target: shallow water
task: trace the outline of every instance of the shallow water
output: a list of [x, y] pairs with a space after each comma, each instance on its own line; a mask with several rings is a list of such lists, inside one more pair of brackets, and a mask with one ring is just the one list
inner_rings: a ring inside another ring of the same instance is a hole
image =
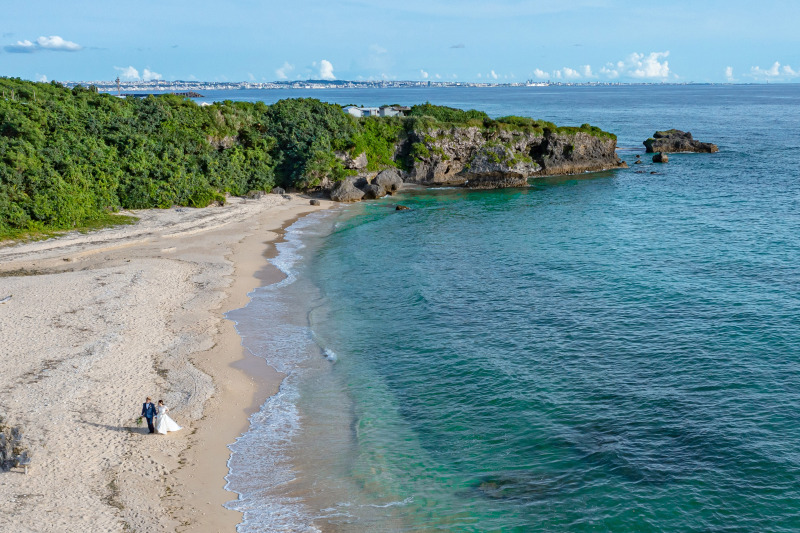
[[796, 414], [800, 405], [800, 170], [794, 149], [800, 147], [800, 86], [651, 87], [341, 91], [313, 95], [368, 104], [430, 102], [547, 119], [563, 125], [589, 122], [619, 134], [620, 156], [631, 162], [653, 130], [677, 127], [720, 145], [719, 154], [675, 154], [666, 165], [645, 164], [618, 171], [533, 181], [530, 188], [493, 191], [437, 190], [408, 192], [399, 200], [413, 210], [396, 213], [389, 198], [303, 219], [291, 229], [276, 261], [290, 276], [284, 284], [257, 290], [249, 307], [231, 314], [248, 348], [290, 375], [278, 396], [269, 400], [233, 449], [229, 486], [243, 496], [232, 505], [246, 512], [240, 531], [792, 531], [800, 529], [800, 426]]

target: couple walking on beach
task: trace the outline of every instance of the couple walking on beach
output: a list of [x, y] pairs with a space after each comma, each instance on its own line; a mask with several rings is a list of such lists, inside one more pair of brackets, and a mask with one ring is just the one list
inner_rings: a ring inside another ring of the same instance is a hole
[[165, 434], [169, 431], [177, 431], [182, 429], [179, 425], [166, 414], [169, 409], [164, 405], [163, 400], [159, 400], [157, 406], [153, 404], [151, 398], [147, 397], [142, 409], [141, 416], [147, 420], [148, 429], [151, 434], [156, 433]]

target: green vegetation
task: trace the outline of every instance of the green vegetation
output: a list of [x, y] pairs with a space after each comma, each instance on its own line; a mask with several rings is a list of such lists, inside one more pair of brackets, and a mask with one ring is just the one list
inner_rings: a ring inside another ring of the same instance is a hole
[[[284, 100], [271, 104], [226, 101], [207, 106], [173, 95], [122, 98], [98, 93], [94, 87], [69, 89], [57, 83], [36, 83], [0, 77], [0, 237], [0, 241], [32, 233], [47, 235], [54, 231], [95, 227], [122, 222], [114, 213], [122, 209], [181, 206], [204, 207], [214, 203], [224, 203], [226, 195], [242, 196], [251, 191], [270, 191], [275, 185], [303, 189], [319, 186], [325, 180], [337, 181], [354, 172], [345, 168], [343, 160], [366, 152], [369, 171], [403, 166], [436, 153], [445, 159], [444, 151], [426, 132], [457, 127], [476, 127], [487, 133], [502, 129], [537, 134], [583, 132], [603, 137], [612, 135], [585, 124], [579, 128], [557, 128], [554, 124], [521, 117], [504, 117], [493, 121], [486, 113], [425, 104], [411, 107], [410, 117], [355, 118], [343, 112], [340, 106], [313, 99]], [[425, 140], [411, 145], [408, 158], [397, 156], [398, 145], [412, 134]]]
[[442, 106], [436, 106], [426, 102], [425, 104], [412, 106], [408, 116], [415, 117], [427, 117], [441, 123], [445, 123], [463, 125], [475, 121], [480, 123], [491, 118], [484, 112], [475, 110], [469, 110], [465, 111], [460, 109]]
[[400, 163], [394, 160], [396, 144], [406, 136], [406, 129], [405, 120], [400, 117], [366, 117], [361, 120], [361, 129], [352, 139], [351, 153], [355, 154], [366, 153], [368, 161], [367, 170], [373, 171], [391, 167], [399, 167]]
[[418, 161], [430, 157], [430, 152], [428, 148], [425, 143], [420, 142], [416, 142], [411, 145], [410, 152], [410, 156], [416, 161]]

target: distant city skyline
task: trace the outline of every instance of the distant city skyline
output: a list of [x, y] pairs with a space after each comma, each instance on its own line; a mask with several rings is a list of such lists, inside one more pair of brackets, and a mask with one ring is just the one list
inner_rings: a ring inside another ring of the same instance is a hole
[[396, 80], [519, 83], [527, 80], [561, 82], [623, 82], [720, 83], [800, 82], [800, 36], [795, 24], [800, 18], [800, 3], [775, 1], [754, 7], [752, 2], [708, 0], [702, 3], [676, 0], [656, 9], [637, 1], [577, 0], [562, 3], [516, 0], [499, 0], [495, 2], [410, 0], [401, 3], [359, 0], [340, 2], [308, 0], [270, 5], [252, 0], [234, 0], [224, 4], [195, 0], [189, 7], [144, 1], [138, 4], [102, 4], [81, 0], [66, 3], [47, 0], [5, 6], [0, 33], [0, 75], [43, 81], [112, 80], [118, 76], [125, 81], [179, 80], [264, 82], [294, 80]]

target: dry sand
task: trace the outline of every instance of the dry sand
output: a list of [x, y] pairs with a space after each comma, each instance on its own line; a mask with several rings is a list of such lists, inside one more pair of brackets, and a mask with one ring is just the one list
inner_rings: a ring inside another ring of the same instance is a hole
[[[281, 277], [265, 260], [285, 226], [303, 214], [332, 205], [310, 206], [307, 199], [268, 195], [259, 200], [232, 199], [226, 207], [136, 211], [140, 221], [132, 226], [111, 228], [84, 235], [70, 234], [56, 239], [0, 248], [0, 300], [12, 296], [0, 306], [0, 413], [10, 424], [20, 426], [34, 459], [29, 475], [14, 471], [0, 474], [0, 531], [37, 532], [92, 531], [234, 531], [242, 516], [222, 506], [237, 495], [224, 490], [229, 445], [247, 427], [247, 416], [276, 391], [282, 377], [243, 349], [232, 323], [224, 319], [223, 313], [246, 305], [248, 291]], [[148, 434], [146, 425], [135, 426], [145, 396], [164, 400], [173, 418], [185, 429], [165, 436]]]

